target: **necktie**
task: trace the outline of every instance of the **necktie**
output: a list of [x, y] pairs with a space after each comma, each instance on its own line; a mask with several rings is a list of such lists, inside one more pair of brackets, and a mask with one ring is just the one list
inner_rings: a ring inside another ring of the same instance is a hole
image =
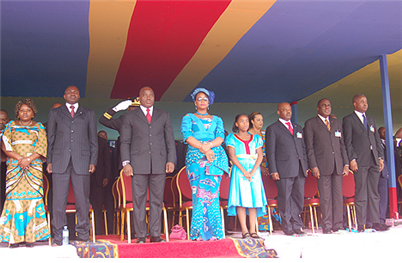
[[290, 131], [293, 136], [294, 134], [294, 132], [290, 122], [286, 122], [287, 125], [289, 130]]
[[73, 118], [75, 113], [74, 110], [75, 106], [71, 105], [70, 107], [71, 109], [70, 113]]
[[368, 130], [368, 126], [365, 114], [361, 115], [363, 116], [363, 123], [366, 129], [367, 130]]
[[150, 125], [152, 117], [150, 113], [150, 109], [148, 108], [146, 109], [147, 113], [146, 117]]
[[328, 131], [332, 130], [331, 129], [330, 123], [326, 118], [325, 120], [325, 124], [327, 127]]

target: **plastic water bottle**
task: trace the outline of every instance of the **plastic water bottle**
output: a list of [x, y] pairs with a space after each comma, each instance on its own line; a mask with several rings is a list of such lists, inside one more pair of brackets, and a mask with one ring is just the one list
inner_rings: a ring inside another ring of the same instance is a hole
[[62, 232], [62, 245], [69, 245], [69, 231], [67, 227], [68, 226], [64, 226], [64, 228]]

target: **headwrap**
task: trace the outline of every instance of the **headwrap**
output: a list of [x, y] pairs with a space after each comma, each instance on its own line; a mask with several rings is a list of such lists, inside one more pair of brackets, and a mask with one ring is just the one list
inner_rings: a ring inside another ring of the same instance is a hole
[[214, 102], [215, 97], [215, 93], [212, 91], [210, 91], [203, 87], [197, 87], [192, 91], [191, 96], [193, 101], [195, 101], [196, 97], [197, 94], [201, 92], [205, 93], [208, 97], [209, 101], [209, 105], [212, 105]]

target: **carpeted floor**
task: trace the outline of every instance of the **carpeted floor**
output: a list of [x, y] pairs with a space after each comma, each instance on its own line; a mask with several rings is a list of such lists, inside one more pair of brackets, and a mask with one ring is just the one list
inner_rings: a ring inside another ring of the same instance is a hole
[[255, 258], [265, 258], [277, 256], [275, 251], [270, 250], [266, 251], [263, 240], [246, 239], [248, 240], [227, 238], [222, 240], [212, 241], [203, 241], [171, 240], [170, 242], [158, 243], [150, 243], [148, 238], [146, 244], [136, 244], [134, 239], [130, 245], [127, 240], [121, 241], [118, 236], [112, 235], [108, 236], [97, 236], [97, 243], [83, 242], [73, 242], [72, 245], [76, 247], [78, 256], [82, 258], [95, 258], [99, 257], [110, 258], [242, 258], [246, 257]]

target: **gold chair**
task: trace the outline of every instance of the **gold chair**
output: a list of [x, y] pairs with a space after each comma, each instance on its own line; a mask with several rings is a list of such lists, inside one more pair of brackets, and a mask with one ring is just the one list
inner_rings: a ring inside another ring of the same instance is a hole
[[179, 225], [182, 226], [182, 216], [183, 218], [182, 212], [184, 211], [186, 212], [185, 217], [186, 217], [187, 237], [188, 241], [190, 238], [190, 229], [189, 210], [192, 210], [192, 193], [191, 186], [187, 177], [186, 171], [186, 167], [183, 167], [178, 173], [176, 178], [176, 182], [179, 195]]
[[[66, 213], [76, 213], [75, 200], [75, 198], [71, 181], [70, 182], [68, 197], [66, 209]], [[95, 221], [94, 212], [91, 204], [89, 211], [91, 224], [92, 240], [94, 242], [96, 241], [95, 236]]]
[[357, 228], [357, 221], [355, 205], [355, 186], [354, 175], [352, 171], [351, 172], [350, 170], [348, 175], [343, 177], [342, 180], [342, 188], [344, 200], [344, 205], [346, 206], [348, 218], [348, 222], [349, 230], [353, 229], [352, 228], [352, 220], [356, 230]]

